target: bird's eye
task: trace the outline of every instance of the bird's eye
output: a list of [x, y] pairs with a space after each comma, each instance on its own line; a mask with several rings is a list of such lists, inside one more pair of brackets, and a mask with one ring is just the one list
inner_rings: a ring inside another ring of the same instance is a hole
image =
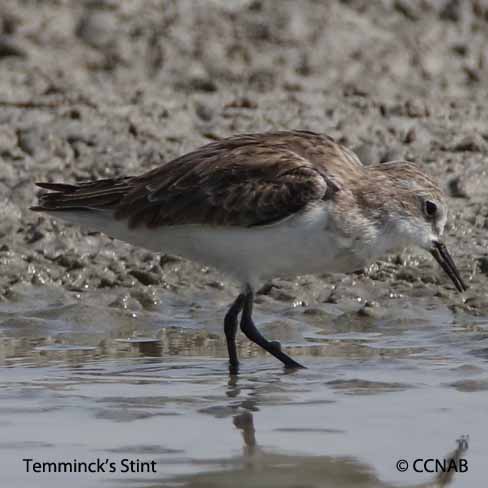
[[424, 210], [426, 217], [431, 218], [432, 218], [436, 215], [437, 209], [437, 205], [433, 202], [429, 200], [426, 200], [424, 204]]

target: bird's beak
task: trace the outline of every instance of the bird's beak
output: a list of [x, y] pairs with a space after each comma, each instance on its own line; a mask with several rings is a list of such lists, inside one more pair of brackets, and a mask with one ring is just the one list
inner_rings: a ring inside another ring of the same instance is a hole
[[441, 242], [437, 241], [433, 241], [430, 251], [432, 255], [449, 277], [458, 291], [462, 292], [467, 290], [467, 286], [462, 279], [458, 270], [445, 245]]

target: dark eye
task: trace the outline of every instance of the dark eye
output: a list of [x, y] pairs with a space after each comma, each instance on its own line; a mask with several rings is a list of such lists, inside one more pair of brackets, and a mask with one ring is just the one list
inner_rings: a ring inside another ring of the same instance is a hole
[[437, 209], [437, 205], [433, 202], [429, 200], [426, 200], [424, 204], [424, 210], [425, 214], [427, 217], [432, 218], [436, 215]]

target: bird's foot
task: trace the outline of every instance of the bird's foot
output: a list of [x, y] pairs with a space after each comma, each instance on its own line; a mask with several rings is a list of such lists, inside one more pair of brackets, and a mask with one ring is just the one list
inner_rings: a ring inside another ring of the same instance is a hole
[[279, 341], [270, 341], [270, 347], [274, 349], [276, 352], [280, 352], [282, 351], [281, 344]]
[[284, 366], [285, 370], [290, 372], [295, 370], [302, 369], [307, 369], [306, 367], [292, 359], [293, 358], [288, 357], [289, 360], [285, 363], [284, 362]]
[[229, 375], [238, 375], [239, 371], [239, 362], [229, 362]]

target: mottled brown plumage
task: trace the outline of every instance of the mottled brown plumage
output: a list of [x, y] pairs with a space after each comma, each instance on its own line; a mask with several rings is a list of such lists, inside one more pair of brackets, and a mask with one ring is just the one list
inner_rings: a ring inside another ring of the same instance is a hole
[[244, 134], [213, 142], [140, 176], [101, 180], [74, 185], [39, 183], [40, 187], [55, 191], [41, 196], [39, 205], [35, 210], [61, 210], [86, 208], [113, 210], [117, 219], [128, 219], [130, 228], [145, 224], [151, 228], [162, 225], [193, 224], [252, 226], [265, 224], [282, 219], [317, 201], [332, 197], [334, 193], [340, 189], [341, 183], [355, 176], [350, 170], [364, 171], [363, 166], [353, 153], [327, 136], [305, 131], [284, 131], [258, 134]]

